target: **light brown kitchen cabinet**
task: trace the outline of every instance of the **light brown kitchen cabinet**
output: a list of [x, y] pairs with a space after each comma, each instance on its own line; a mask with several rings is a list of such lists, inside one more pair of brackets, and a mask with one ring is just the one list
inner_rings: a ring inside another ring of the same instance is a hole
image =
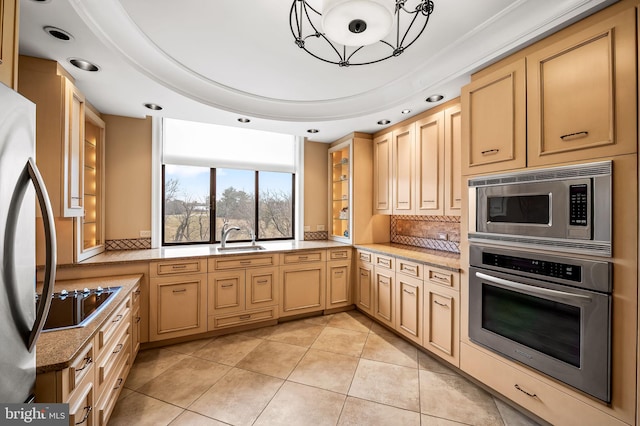
[[415, 214], [415, 202], [414, 198], [415, 184], [414, 170], [415, 166], [414, 156], [415, 134], [415, 127], [412, 123], [392, 131], [392, 213], [395, 215], [406, 215]]
[[467, 175], [501, 171], [526, 167], [526, 61], [522, 58], [511, 62], [475, 80], [461, 89], [462, 117], [462, 138], [465, 142], [462, 151], [462, 174]]
[[352, 201], [353, 197], [352, 164], [353, 157], [351, 140], [349, 140], [329, 148], [329, 174], [330, 181], [329, 190], [329, 201], [330, 239], [339, 241], [350, 242], [352, 233], [352, 226], [353, 220], [352, 215], [353, 205]]
[[17, 82], [18, 72], [17, 67], [18, 61], [19, 17], [19, 0], [0, 0], [0, 82], [17, 91]]
[[374, 308], [374, 285], [373, 281], [374, 277], [374, 268], [372, 263], [373, 253], [358, 250], [358, 254], [356, 276], [356, 306], [363, 311], [373, 316]]
[[393, 171], [392, 156], [392, 142], [393, 136], [392, 132], [388, 132], [373, 138], [373, 179], [374, 211], [379, 214], [392, 214], [392, 175]]
[[141, 328], [142, 324], [141, 303], [141, 286], [139, 283], [133, 290], [131, 295], [132, 313], [131, 323], [132, 330], [131, 334], [132, 346], [131, 354], [132, 361], [136, 357], [140, 349], [141, 341]]
[[459, 292], [446, 287], [429, 283], [425, 287], [424, 298], [424, 339], [423, 346], [431, 352], [456, 366], [459, 366]]
[[305, 251], [285, 253], [281, 254], [280, 279], [280, 317], [324, 310], [325, 306], [326, 270], [326, 255], [325, 250], [319, 251]]
[[[150, 262], [150, 288], [149, 323], [150, 327], [149, 334], [150, 341], [155, 341], [201, 333], [207, 331], [207, 264], [205, 259], [157, 262]], [[181, 272], [196, 269], [200, 273], [187, 273]]]
[[208, 298], [208, 329], [210, 330], [264, 321], [277, 318], [279, 298], [279, 286], [278, 259], [276, 253], [271, 255], [218, 257], [209, 259]]
[[396, 272], [396, 305], [397, 319], [395, 329], [400, 333], [409, 339], [421, 345], [423, 342], [423, 291], [424, 285], [422, 279]]
[[549, 39], [558, 41], [527, 55], [527, 90], [528, 166], [537, 166], [598, 158], [635, 152], [637, 147], [636, 114], [637, 81], [636, 74], [636, 12], [632, 7], [608, 19], [600, 20], [584, 30], [569, 35], [559, 34]]
[[374, 254], [374, 276], [373, 280], [374, 288], [374, 317], [383, 323], [391, 327], [395, 327], [395, 283], [394, 258], [384, 255]]
[[326, 297], [325, 309], [330, 309], [348, 306], [352, 304], [351, 267], [351, 248], [342, 248], [340, 249], [331, 249], [328, 251], [327, 272]]
[[462, 118], [461, 105], [457, 104], [444, 110], [445, 139], [444, 154], [444, 214], [448, 216], [461, 216], [462, 190]]

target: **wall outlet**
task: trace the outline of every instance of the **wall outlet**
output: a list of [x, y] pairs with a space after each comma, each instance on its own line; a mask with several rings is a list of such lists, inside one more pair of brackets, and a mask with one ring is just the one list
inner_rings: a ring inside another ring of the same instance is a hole
[[317, 231], [325, 231], [325, 225], [317, 225]]
[[437, 236], [438, 239], [441, 240], [448, 240], [448, 234], [446, 233], [438, 233]]
[[311, 232], [311, 226], [304, 226], [304, 231], [307, 232]]
[[139, 233], [140, 238], [150, 238], [151, 236], [151, 231], [149, 230], [141, 230]]

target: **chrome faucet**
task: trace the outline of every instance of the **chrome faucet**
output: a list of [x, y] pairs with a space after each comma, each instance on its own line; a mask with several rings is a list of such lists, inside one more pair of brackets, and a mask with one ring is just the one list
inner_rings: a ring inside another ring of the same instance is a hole
[[239, 231], [241, 229], [237, 226], [229, 226], [228, 222], [226, 219], [223, 223], [223, 225], [221, 235], [221, 246], [222, 248], [226, 247], [226, 243], [228, 236], [229, 232], [235, 230], [235, 231]]

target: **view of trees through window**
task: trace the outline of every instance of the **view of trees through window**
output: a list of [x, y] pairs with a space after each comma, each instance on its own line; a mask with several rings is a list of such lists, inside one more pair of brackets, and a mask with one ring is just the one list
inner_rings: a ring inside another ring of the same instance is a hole
[[[228, 241], [249, 241], [253, 232], [258, 240], [281, 239], [293, 239], [293, 216], [294, 208], [293, 189], [294, 175], [290, 173], [257, 171], [233, 169], [210, 169], [205, 167], [164, 165], [164, 208], [163, 227], [165, 244], [198, 243], [211, 243], [220, 241], [223, 222], [227, 221], [230, 226], [237, 226], [241, 230], [229, 232]], [[215, 209], [215, 222], [212, 221], [211, 208]], [[211, 199], [216, 200], [212, 207]]]

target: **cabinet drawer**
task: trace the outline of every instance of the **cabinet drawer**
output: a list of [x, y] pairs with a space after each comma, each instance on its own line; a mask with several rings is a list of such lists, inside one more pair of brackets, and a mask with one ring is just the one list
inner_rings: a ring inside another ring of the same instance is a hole
[[579, 425], [583, 426], [616, 425], [626, 424], [539, 380], [530, 374], [517, 369], [499, 359], [465, 343], [461, 343], [461, 369], [519, 405], [544, 419], [552, 424]]
[[130, 323], [128, 323], [126, 327], [122, 327], [118, 336], [111, 341], [100, 354], [97, 363], [96, 387], [97, 395], [100, 395], [103, 391], [104, 384], [110, 380], [112, 375], [116, 368], [120, 363], [122, 358], [129, 355], [131, 351], [131, 342]]
[[191, 260], [186, 260], [166, 262], [152, 262], [150, 268], [150, 276], [154, 277], [180, 274], [191, 273], [203, 273], [207, 272], [207, 264], [205, 259], [189, 259]]
[[375, 253], [374, 264], [377, 268], [384, 268], [389, 270], [393, 270], [394, 268], [394, 257], [376, 254]]
[[399, 273], [416, 278], [423, 279], [423, 265], [418, 263], [402, 259], [396, 259], [396, 272]]
[[115, 406], [131, 367], [131, 355], [127, 352], [121, 358], [118, 363], [114, 374], [112, 375], [99, 395], [99, 400], [96, 407], [95, 421], [97, 425], [102, 426], [106, 425]]
[[126, 299], [109, 318], [101, 328], [98, 333], [98, 356], [104, 347], [108, 345], [110, 339], [115, 336], [123, 323], [130, 324], [131, 312], [131, 299]]
[[90, 376], [86, 376], [84, 380], [79, 385], [76, 392], [74, 392], [73, 396], [67, 401], [69, 405], [69, 425], [88, 426], [92, 426], [93, 424], [94, 392], [93, 383]]
[[351, 248], [342, 248], [338, 249], [329, 249], [329, 260], [342, 260], [351, 259], [351, 252], [352, 252]]
[[83, 351], [81, 355], [76, 358], [67, 371], [68, 373], [69, 393], [75, 390], [77, 386], [90, 371], [92, 372], [92, 366], [96, 358], [96, 354], [94, 351], [94, 346], [91, 342]]
[[364, 262], [371, 263], [373, 259], [373, 255], [372, 253], [359, 250], [358, 251], [358, 260]]
[[456, 289], [459, 289], [459, 273], [431, 267], [426, 267], [425, 280], [433, 284], [435, 284]]
[[249, 311], [237, 314], [217, 316], [209, 316], [208, 321], [208, 329], [211, 330], [242, 325], [247, 324], [264, 321], [277, 319], [277, 312], [278, 306], [266, 308], [259, 310]]
[[251, 267], [272, 266], [277, 265], [277, 254], [268, 254], [270, 255], [254, 256], [230, 256], [209, 258], [209, 267], [211, 271], [215, 270], [238, 269]]
[[285, 253], [281, 255], [281, 262], [283, 265], [303, 263], [316, 262], [321, 262], [326, 260], [326, 255], [324, 250], [322, 251], [307, 251], [293, 252]]

